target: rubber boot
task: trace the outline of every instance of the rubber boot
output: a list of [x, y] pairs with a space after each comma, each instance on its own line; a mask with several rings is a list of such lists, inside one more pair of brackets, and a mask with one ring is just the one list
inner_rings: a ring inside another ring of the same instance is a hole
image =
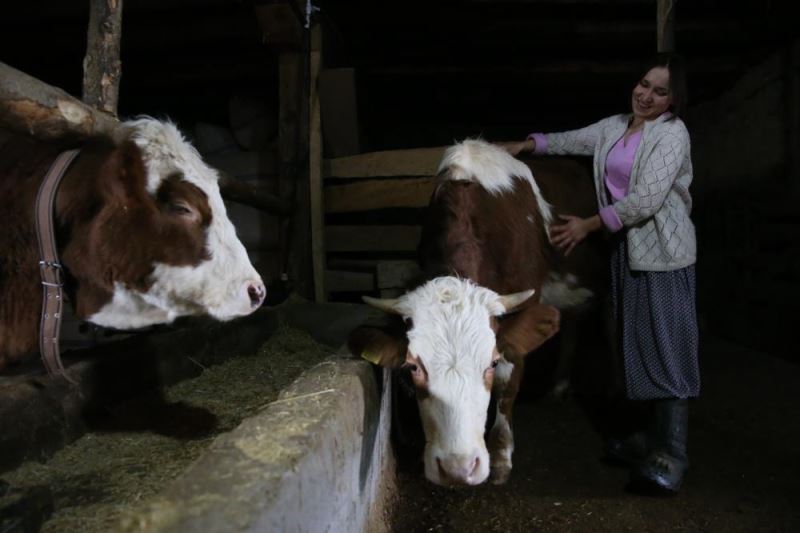
[[688, 429], [688, 399], [669, 399], [654, 401], [653, 424], [648, 434], [651, 439], [651, 450], [643, 462], [632, 469], [631, 480], [633, 489], [642, 492], [670, 495], [675, 494], [679, 491], [686, 471], [689, 465], [686, 446]]

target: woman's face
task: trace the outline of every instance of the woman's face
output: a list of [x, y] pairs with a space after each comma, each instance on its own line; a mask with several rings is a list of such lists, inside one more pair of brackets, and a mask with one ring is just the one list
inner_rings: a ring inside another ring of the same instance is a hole
[[654, 67], [646, 73], [633, 89], [632, 98], [632, 109], [634, 116], [646, 120], [651, 120], [656, 118], [666, 111], [672, 103], [672, 95], [669, 86], [669, 70], [665, 67]]

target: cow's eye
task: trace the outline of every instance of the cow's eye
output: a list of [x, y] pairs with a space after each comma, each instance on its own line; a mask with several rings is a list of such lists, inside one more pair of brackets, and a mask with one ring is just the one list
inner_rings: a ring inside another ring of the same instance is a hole
[[491, 368], [496, 368], [498, 366], [500, 359], [494, 359], [491, 364]]
[[179, 215], [188, 215], [192, 214], [192, 210], [185, 204], [177, 202], [169, 204], [169, 208], [171, 212]]
[[170, 214], [177, 216], [191, 223], [196, 223], [200, 222], [201, 216], [199, 212], [190, 204], [180, 200], [171, 202], [166, 206]]
[[419, 367], [415, 364], [406, 363], [405, 367], [411, 371], [411, 372], [415, 372], [419, 370]]

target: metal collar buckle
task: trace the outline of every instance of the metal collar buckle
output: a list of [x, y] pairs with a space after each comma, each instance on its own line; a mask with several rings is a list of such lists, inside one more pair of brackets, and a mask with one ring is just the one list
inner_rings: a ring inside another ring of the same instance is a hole
[[[40, 273], [42, 278], [42, 285], [53, 287], [63, 287], [63, 283], [61, 279], [62, 266], [58, 262], [39, 260]], [[53, 275], [57, 282], [52, 282], [46, 281], [48, 268], [53, 270]]]

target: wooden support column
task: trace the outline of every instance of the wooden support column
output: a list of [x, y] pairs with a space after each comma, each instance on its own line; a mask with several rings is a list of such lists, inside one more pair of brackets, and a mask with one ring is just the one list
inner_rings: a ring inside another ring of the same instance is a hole
[[324, 241], [324, 207], [322, 174], [323, 170], [323, 156], [322, 143], [321, 116], [318, 79], [321, 66], [322, 42], [321, 27], [318, 23], [311, 29], [310, 44], [309, 106], [310, 110], [309, 143], [309, 164], [311, 253], [313, 270], [314, 296], [316, 302], [323, 302], [327, 300], [327, 295], [325, 287], [325, 273], [326, 263]]
[[284, 261], [284, 272], [288, 274], [296, 292], [307, 298], [311, 298], [313, 294], [309, 226], [309, 190], [307, 157], [308, 123], [307, 60], [305, 51], [288, 50], [280, 52], [279, 61], [279, 195], [284, 198], [291, 197], [296, 200], [296, 211], [292, 216], [283, 220], [280, 244], [287, 255]]
[[657, 52], [675, 52], [674, 18], [675, 20], [675, 6], [678, 0], [657, 0]]
[[254, 6], [265, 44], [278, 50], [279, 60], [279, 196], [283, 198], [291, 197], [296, 201], [294, 214], [281, 220], [280, 245], [285, 255], [282, 259], [282, 272], [288, 274], [295, 291], [306, 299], [314, 296], [311, 254], [309, 167], [308, 159], [309, 123], [309, 37], [304, 25], [305, 2], [301, 0], [274, 0]]
[[116, 117], [117, 113], [121, 72], [120, 47], [123, 0], [92, 0], [90, 6], [90, 16], [87, 35], [87, 50], [83, 62], [83, 101], [90, 106]]

